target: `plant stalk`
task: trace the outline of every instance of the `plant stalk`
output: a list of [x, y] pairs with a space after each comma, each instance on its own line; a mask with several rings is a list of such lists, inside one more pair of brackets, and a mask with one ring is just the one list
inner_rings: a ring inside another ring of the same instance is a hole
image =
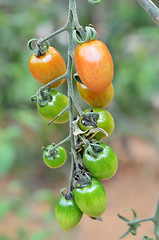
[[158, 27], [159, 27], [159, 8], [150, 0], [137, 0], [137, 1], [141, 6], [151, 17]]

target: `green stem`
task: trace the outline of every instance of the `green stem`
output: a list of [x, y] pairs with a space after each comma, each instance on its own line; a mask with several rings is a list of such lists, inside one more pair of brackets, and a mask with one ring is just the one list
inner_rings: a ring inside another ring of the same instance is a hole
[[55, 83], [60, 80], [66, 78], [67, 78], [68, 74], [67, 71], [66, 73], [59, 77], [53, 80], [40, 88], [39, 91], [42, 92], [45, 88], [49, 87], [54, 83]]
[[37, 43], [40, 44], [44, 42], [57, 35], [63, 32], [68, 30], [68, 24], [65, 25], [65, 26], [52, 33], [46, 37], [41, 39], [39, 39]]
[[157, 25], [159, 28], [159, 8], [150, 0], [137, 0], [137, 1], [146, 12], [150, 15], [153, 20]]
[[71, 150], [71, 169], [69, 183], [69, 190], [72, 191], [73, 189], [73, 181], [74, 163], [77, 167], [78, 165], [77, 160], [77, 156], [75, 148], [75, 142], [73, 132], [73, 122], [74, 118], [73, 113], [73, 101], [74, 97], [73, 82], [72, 74], [73, 76], [73, 65], [74, 51], [73, 32], [75, 25], [73, 19], [73, 12], [77, 11], [76, 10], [76, 7], [75, 0], [69, 0], [69, 28], [68, 32], [69, 38], [68, 57], [67, 71], [68, 75], [67, 79], [68, 83], [68, 89], [69, 107], [69, 120], [70, 132]]
[[70, 134], [68, 137], [64, 139], [60, 142], [54, 146], [55, 147], [48, 149], [51, 151], [55, 150], [56, 148], [69, 141], [70, 141], [71, 137]]
[[60, 116], [65, 112], [69, 110], [69, 106], [68, 106], [62, 110], [55, 118], [51, 120], [48, 124], [49, 125]]
[[76, 29], [83, 29], [83, 28], [79, 23], [77, 13], [76, 0], [73, 0], [68, 3], [71, 5], [69, 5], [73, 15], [74, 26], [75, 24]]
[[151, 217], [147, 218], [138, 220], [135, 220], [129, 221], [128, 225], [131, 226], [132, 226], [139, 223], [149, 221], [153, 221], [153, 218]]
[[159, 198], [158, 201], [155, 213], [153, 217], [153, 221], [155, 226], [154, 231], [154, 232], [156, 236], [156, 240], [159, 240]]

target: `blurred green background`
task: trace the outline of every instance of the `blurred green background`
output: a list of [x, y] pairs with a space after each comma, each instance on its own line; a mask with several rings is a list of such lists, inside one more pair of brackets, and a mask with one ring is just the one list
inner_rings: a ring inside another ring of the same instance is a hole
[[[67, 239], [75, 233], [62, 233], [55, 220], [55, 216], [48, 209], [54, 209], [55, 203], [59, 195], [60, 188], [67, 186], [70, 163], [69, 144], [65, 145], [68, 153], [68, 161], [63, 167], [55, 171], [48, 169], [42, 161], [42, 152], [41, 148], [53, 142], [57, 143], [69, 134], [67, 124], [61, 125], [52, 124], [48, 127], [46, 122], [40, 118], [35, 105], [30, 101], [30, 97], [35, 94], [41, 85], [31, 76], [28, 66], [30, 54], [26, 47], [28, 39], [44, 37], [63, 26], [66, 22], [68, 1], [42, 0], [0, 0], [0, 123], [0, 222], [5, 223], [9, 213], [11, 219], [16, 217], [24, 222], [38, 218], [40, 226], [44, 225], [47, 227], [29, 232], [24, 228], [16, 227], [11, 231], [15, 233], [11, 237], [6, 228], [0, 230], [0, 240], [16, 239], [21, 240], [40, 240], [49, 239], [49, 236], [57, 236], [53, 239]], [[77, 1], [79, 20], [81, 25], [85, 26], [92, 22], [98, 33], [98, 38], [105, 42], [111, 51], [114, 60], [115, 72], [113, 83], [115, 91], [115, 97], [108, 109], [114, 117], [116, 124], [115, 132], [108, 143], [112, 144], [117, 139], [123, 140], [132, 135], [140, 136], [155, 146], [159, 144], [159, 52], [158, 28], [135, 0], [118, 0], [114, 1], [104, 0], [97, 6], [90, 5], [86, 0]], [[67, 36], [63, 33], [49, 41], [59, 51], [67, 62]], [[80, 97], [75, 88], [77, 98], [83, 110], [89, 107]], [[65, 92], [67, 86], [64, 84], [56, 90]], [[44, 203], [49, 203], [49, 208], [45, 209]], [[121, 151], [117, 149], [119, 160]], [[34, 212], [35, 205], [40, 207]]]

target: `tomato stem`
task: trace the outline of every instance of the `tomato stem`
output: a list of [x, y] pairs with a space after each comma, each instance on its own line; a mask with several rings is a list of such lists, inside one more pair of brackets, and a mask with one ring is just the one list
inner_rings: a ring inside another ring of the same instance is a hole
[[158, 27], [159, 27], [159, 8], [150, 0], [137, 0], [137, 1], [141, 6], [151, 17]]
[[48, 124], [49, 125], [60, 116], [65, 112], [69, 110], [69, 107], [68, 106], [62, 110], [55, 118], [51, 120]]
[[[156, 240], [159, 240], [159, 198], [158, 200], [155, 213], [153, 217], [151, 217], [143, 219], [138, 220], [136, 216], [136, 214], [134, 210], [132, 209], [134, 214], [134, 218], [132, 220], [128, 220], [128, 219], [118, 214], [119, 217], [126, 222], [128, 223], [126, 224], [130, 227], [129, 230], [120, 238], [126, 237], [128, 233], [132, 233], [133, 235], [133, 231], [137, 229], [140, 225], [140, 223], [148, 221], [152, 221], [154, 224], [154, 233], [156, 237]], [[135, 234], [136, 236], [136, 233]]]

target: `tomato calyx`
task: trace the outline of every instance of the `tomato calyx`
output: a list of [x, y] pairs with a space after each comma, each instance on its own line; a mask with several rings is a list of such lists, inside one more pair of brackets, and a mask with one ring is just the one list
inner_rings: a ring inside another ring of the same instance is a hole
[[95, 143], [90, 143], [86, 149], [85, 151], [86, 151], [88, 155], [90, 155], [95, 158], [99, 157], [98, 156], [104, 149], [100, 144], [98, 141], [93, 142]]
[[40, 107], [44, 107], [48, 102], [52, 100], [52, 96], [50, 91], [50, 87], [49, 87], [45, 88], [45, 89], [41, 91], [39, 90], [36, 95], [35, 95], [31, 97], [31, 101], [36, 102], [37, 102], [37, 103]]
[[[31, 53], [35, 55], [37, 58], [43, 55], [45, 55], [46, 51], [48, 50], [50, 45], [48, 41], [42, 42], [42, 39], [38, 39], [34, 38], [32, 39], [30, 39], [27, 44], [27, 46], [29, 50], [30, 52], [31, 50]], [[36, 42], [35, 47], [32, 46], [34, 41]]]
[[[55, 148], [56, 149], [51, 149], [53, 148], [54, 148], [55, 145], [54, 143], [50, 145], [45, 148], [46, 147], [42, 147], [42, 148], [45, 153], [45, 158], [50, 158], [48, 159], [53, 160], [57, 157], [56, 156], [58, 153], [59, 152], [58, 149]], [[51, 145], [51, 148], [50, 147]]]
[[78, 44], [83, 44], [83, 43], [91, 41], [96, 39], [97, 34], [95, 29], [94, 29], [93, 25], [89, 24], [91, 25], [85, 27], [85, 29], [82, 28], [82, 32], [81, 29], [75, 29], [73, 32], [73, 37], [74, 41]]
[[92, 111], [94, 110], [90, 109], [89, 113], [85, 113], [82, 115], [81, 124], [85, 126], [90, 126], [97, 127], [97, 121], [99, 117], [99, 114], [95, 112]]
[[70, 191], [70, 190], [65, 193], [64, 190], [68, 189], [66, 188], [62, 188], [64, 189], [61, 189], [60, 193], [63, 194], [61, 195], [65, 197], [65, 199], [70, 200], [74, 200], [74, 196], [72, 191]]
[[74, 183], [74, 187], [77, 188], [84, 188], [82, 187], [90, 186], [92, 182], [92, 178], [93, 178], [92, 174], [86, 170], [83, 166], [79, 165], [78, 164], [78, 168], [76, 168], [73, 175]]

